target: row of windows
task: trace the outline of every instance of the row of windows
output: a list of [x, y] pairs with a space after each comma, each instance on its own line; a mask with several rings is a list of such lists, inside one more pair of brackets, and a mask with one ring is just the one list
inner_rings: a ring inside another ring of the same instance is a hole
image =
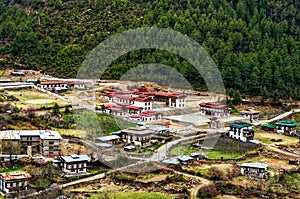
[[25, 182], [17, 182], [19, 183], [15, 182], [11, 183], [10, 182], [6, 183], [6, 188], [15, 187], [17, 187], [17, 183], [18, 185], [18, 187], [24, 186], [27, 186], [27, 181], [23, 181]]

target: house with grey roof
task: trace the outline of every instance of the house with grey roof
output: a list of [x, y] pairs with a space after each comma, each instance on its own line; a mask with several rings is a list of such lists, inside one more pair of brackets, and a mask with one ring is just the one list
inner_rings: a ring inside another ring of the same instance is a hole
[[86, 155], [71, 155], [69, 156], [62, 156], [57, 159], [53, 160], [53, 164], [60, 167], [63, 172], [69, 174], [76, 174], [85, 173], [87, 172], [86, 168], [87, 166], [87, 162], [91, 160], [91, 158]]
[[245, 175], [251, 178], [258, 179], [263, 179], [261, 180], [267, 179], [268, 174], [267, 176], [268, 165], [255, 162], [253, 163], [243, 163], [239, 165], [241, 174], [244, 175]]

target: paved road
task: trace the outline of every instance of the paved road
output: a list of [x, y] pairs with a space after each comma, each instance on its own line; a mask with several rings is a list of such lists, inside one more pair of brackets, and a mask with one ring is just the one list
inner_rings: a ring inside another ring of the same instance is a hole
[[19, 82], [13, 82], [11, 83], [1, 83], [0, 85], [0, 89], [7, 89], [16, 88], [20, 88], [33, 87], [34, 85], [33, 83]]
[[294, 109], [294, 110], [286, 112], [271, 119], [267, 120], [262, 120], [255, 123], [252, 123], [256, 126], [261, 125], [267, 123], [271, 123], [275, 121], [280, 120], [294, 113], [299, 113], [300, 111], [300, 109]]

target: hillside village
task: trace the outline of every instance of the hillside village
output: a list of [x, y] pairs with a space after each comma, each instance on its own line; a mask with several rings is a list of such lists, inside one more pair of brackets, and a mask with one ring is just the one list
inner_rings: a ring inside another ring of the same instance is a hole
[[[237, 105], [227, 104], [226, 99], [211, 93], [198, 93], [187, 90], [164, 88], [151, 82], [125, 82], [55, 78], [36, 71], [21, 70], [11, 71], [6, 70], [0, 79], [0, 109], [1, 113], [0, 150], [1, 163], [0, 178], [0, 189], [2, 196], [12, 198], [41, 198], [47, 196], [54, 198], [93, 198], [110, 197], [119, 195], [151, 193], [156, 198], [221, 198], [226, 196], [236, 198], [264, 197], [271, 198], [298, 198], [300, 191], [300, 141], [299, 127], [300, 117], [298, 106], [288, 109], [281, 106], [275, 111], [266, 106], [246, 103]], [[94, 127], [89, 115], [95, 116], [101, 128]], [[80, 125], [87, 126], [81, 130]], [[79, 111], [79, 116], [74, 112]]]

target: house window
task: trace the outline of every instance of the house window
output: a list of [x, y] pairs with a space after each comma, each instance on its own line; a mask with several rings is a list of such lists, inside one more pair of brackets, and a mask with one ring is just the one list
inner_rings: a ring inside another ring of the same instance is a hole
[[16, 187], [16, 183], [13, 183], [13, 187]]

